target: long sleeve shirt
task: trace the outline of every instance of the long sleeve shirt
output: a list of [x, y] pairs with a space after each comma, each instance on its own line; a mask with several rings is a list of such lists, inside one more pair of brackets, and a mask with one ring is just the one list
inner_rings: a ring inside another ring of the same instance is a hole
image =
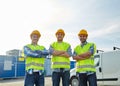
[[26, 46], [24, 48], [24, 52], [25, 56], [36, 57], [45, 57], [50, 53], [45, 49], [41, 51], [39, 50], [34, 50], [34, 51], [29, 48]]

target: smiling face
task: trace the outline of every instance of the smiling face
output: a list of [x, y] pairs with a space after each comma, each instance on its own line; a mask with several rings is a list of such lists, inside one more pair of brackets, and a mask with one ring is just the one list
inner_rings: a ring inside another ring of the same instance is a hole
[[37, 44], [40, 37], [38, 35], [34, 34], [31, 36], [32, 44], [36, 45]]
[[58, 33], [56, 34], [57, 40], [58, 42], [62, 42], [64, 37], [64, 34], [62, 33]]
[[81, 42], [82, 43], [86, 42], [87, 38], [87, 35], [80, 35], [78, 36]]

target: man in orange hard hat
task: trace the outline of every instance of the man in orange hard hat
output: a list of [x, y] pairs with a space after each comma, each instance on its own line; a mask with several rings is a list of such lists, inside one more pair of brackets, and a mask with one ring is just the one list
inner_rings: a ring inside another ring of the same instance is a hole
[[50, 53], [52, 56], [51, 60], [52, 64], [51, 67], [53, 71], [52, 74], [52, 83], [53, 81], [52, 85], [53, 84], [52, 86], [59, 86], [60, 82], [60, 78], [62, 78], [62, 86], [69, 86], [70, 71], [69, 73], [70, 69], [70, 56], [72, 55], [71, 48], [70, 44], [66, 42], [63, 42], [63, 39], [65, 35], [65, 33], [63, 29], [58, 29], [55, 35], [56, 35], [57, 41], [58, 42], [53, 42], [50, 46], [49, 51], [50, 49]]
[[81, 44], [78, 45], [74, 48], [73, 59], [76, 60], [76, 71], [79, 77], [79, 86], [88, 86], [87, 83], [88, 81], [89, 86], [97, 86], [96, 71], [94, 63], [94, 55], [96, 51], [96, 45], [93, 43], [87, 42], [88, 33], [87, 32], [85, 29], [82, 29], [78, 34], [78, 36], [80, 40]]
[[38, 45], [39, 37], [40, 39], [41, 35], [39, 31], [38, 30], [34, 30], [30, 35], [31, 40], [31, 44], [29, 44], [25, 45], [23, 50], [25, 58], [26, 58], [25, 65], [26, 63], [26, 70], [25, 81], [24, 86], [35, 86], [33, 85], [38, 86], [44, 86], [44, 62], [46, 57], [49, 53], [48, 52], [45, 48], [44, 46]]

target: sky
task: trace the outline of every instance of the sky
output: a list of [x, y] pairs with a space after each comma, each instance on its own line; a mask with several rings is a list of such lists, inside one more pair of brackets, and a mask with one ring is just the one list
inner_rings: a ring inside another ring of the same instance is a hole
[[33, 30], [39, 30], [41, 34], [41, 37], [39, 41], [39, 44], [45, 46], [47, 50], [48, 49], [51, 43], [55, 41], [56, 41], [55, 32], [60, 28], [64, 29], [65, 32], [65, 36], [64, 41], [70, 43], [73, 50], [76, 45], [80, 44], [80, 42], [77, 35], [81, 29], [86, 29], [88, 32], [88, 37], [87, 42], [92, 42], [96, 44], [98, 50], [109, 51], [113, 50], [113, 46], [120, 47], [120, 0], [0, 0], [0, 55], [5, 55], [7, 50], [18, 49], [22, 50], [23, 46], [24, 46], [31, 43], [30, 35]]

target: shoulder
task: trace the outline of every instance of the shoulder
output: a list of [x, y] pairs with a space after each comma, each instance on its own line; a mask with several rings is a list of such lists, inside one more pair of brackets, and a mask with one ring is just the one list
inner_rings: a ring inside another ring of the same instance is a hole
[[53, 42], [50, 44], [56, 44], [58, 42]]
[[67, 42], [62, 42], [65, 44], [70, 46], [71, 45]]
[[74, 52], [77, 52], [78, 49], [79, 51], [80, 47], [80, 43], [78, 46], [77, 44], [74, 48]]
[[81, 46], [79, 45], [81, 44], [77, 45], [76, 45], [74, 49], [75, 49]]
[[71, 48], [71, 45], [67, 42], [62, 42], [63, 46], [68, 47], [66, 48]]
[[96, 46], [95, 43], [91, 42], [88, 42], [87, 44]]
[[31, 44], [27, 44], [23, 47], [27, 47], [31, 46]]
[[57, 42], [53, 42], [49, 45], [51, 46], [54, 46]]
[[96, 50], [96, 44], [91, 42], [89, 43], [88, 43], [90, 47], [94, 47]]
[[42, 45], [38, 45], [41, 49], [45, 49], [46, 48]]

